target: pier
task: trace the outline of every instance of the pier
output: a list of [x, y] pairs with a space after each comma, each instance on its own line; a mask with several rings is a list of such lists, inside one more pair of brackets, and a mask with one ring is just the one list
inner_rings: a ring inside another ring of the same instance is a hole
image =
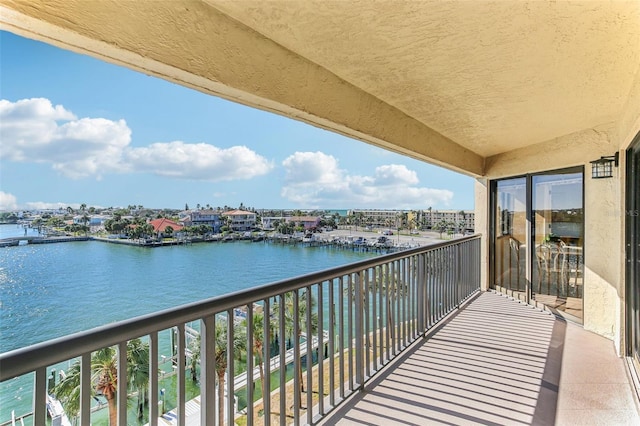
[[41, 244], [58, 243], [67, 242], [88, 241], [92, 239], [92, 237], [86, 236], [75, 237], [71, 236], [55, 236], [51, 237], [33, 236], [22, 236], [20, 237], [12, 237], [8, 238], [0, 239], [0, 247], [9, 247], [16, 246], [20, 245], [20, 242], [26, 242], [26, 244]]

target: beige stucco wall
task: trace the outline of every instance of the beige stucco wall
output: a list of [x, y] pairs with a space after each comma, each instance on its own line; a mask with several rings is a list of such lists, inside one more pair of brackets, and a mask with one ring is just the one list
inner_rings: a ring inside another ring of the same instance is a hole
[[477, 178], [474, 183], [475, 213], [475, 233], [482, 233], [481, 248], [481, 289], [486, 291], [489, 287], [489, 236], [489, 214], [490, 210], [489, 199], [489, 193], [488, 180], [481, 178]]
[[610, 179], [591, 179], [590, 168], [585, 175], [585, 242], [584, 253], [585, 259], [584, 282], [584, 328], [614, 340], [616, 346], [620, 351], [621, 335], [621, 311], [624, 298], [624, 287], [621, 274], [621, 269], [624, 246], [622, 227], [624, 212], [623, 200], [620, 193], [622, 169], [618, 168], [614, 177]]
[[[617, 351], [623, 354], [624, 306], [624, 166], [623, 162], [614, 172], [614, 179], [592, 179], [590, 162], [602, 156], [614, 154], [623, 143], [617, 138], [619, 129], [616, 122], [596, 128], [576, 133], [535, 146], [489, 158], [487, 169], [491, 178], [499, 178], [583, 165], [585, 170], [584, 181], [585, 227], [584, 250], [584, 328], [611, 339]], [[481, 202], [488, 196], [488, 189], [476, 183], [476, 208], [485, 205]]]

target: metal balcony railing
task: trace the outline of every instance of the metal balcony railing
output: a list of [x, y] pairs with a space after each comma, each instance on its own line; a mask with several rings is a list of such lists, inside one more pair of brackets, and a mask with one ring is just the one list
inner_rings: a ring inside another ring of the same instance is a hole
[[[229, 415], [236, 419], [246, 415], [246, 424], [315, 423], [365, 384], [374, 374], [480, 288], [480, 236], [474, 236], [400, 252], [190, 304], [83, 332], [9, 352], [0, 355], [0, 382], [28, 374], [34, 374], [32, 424], [42, 425], [46, 423], [48, 397], [52, 390], [47, 385], [51, 367], [63, 361], [76, 363], [78, 374], [79, 405], [78, 416], [81, 425], [90, 425], [93, 398], [100, 383], [91, 358], [99, 351], [111, 347], [118, 380], [114, 382], [114, 411], [119, 425], [127, 425], [127, 402], [133, 391], [130, 387], [131, 360], [127, 352], [129, 342], [136, 338], [148, 347], [148, 372], [148, 395], [147, 415], [150, 425], [157, 425], [163, 410], [166, 394], [159, 384], [166, 372], [161, 369], [160, 336], [171, 335], [172, 358], [175, 374], [175, 408], [169, 414], [178, 425], [184, 425], [188, 417], [196, 415], [203, 426], [226, 423]], [[199, 377], [199, 413], [194, 413], [184, 388], [188, 377]], [[238, 395], [246, 401], [244, 408], [236, 406]]]

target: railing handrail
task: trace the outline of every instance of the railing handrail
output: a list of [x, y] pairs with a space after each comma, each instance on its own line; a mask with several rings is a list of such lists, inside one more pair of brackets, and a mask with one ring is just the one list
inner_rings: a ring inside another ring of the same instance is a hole
[[475, 235], [397, 252], [272, 283], [235, 292], [124, 320], [14, 350], [0, 354], [0, 382], [34, 371], [41, 367], [53, 365], [107, 347], [113, 346], [119, 343], [173, 327], [177, 324], [183, 324], [227, 311], [236, 307], [246, 305], [313, 284], [322, 282], [387, 263], [391, 261], [480, 238], [480, 233]]

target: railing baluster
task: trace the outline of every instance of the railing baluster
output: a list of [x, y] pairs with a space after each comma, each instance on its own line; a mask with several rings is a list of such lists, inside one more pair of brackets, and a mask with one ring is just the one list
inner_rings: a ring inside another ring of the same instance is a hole
[[263, 401], [263, 421], [265, 426], [270, 426], [271, 408], [270, 392], [271, 358], [271, 336], [270, 299], [264, 299], [263, 310], [263, 328], [264, 332], [263, 343], [263, 351], [262, 360], [264, 372], [262, 387], [264, 391], [262, 395]]
[[117, 382], [117, 418], [119, 426], [127, 426], [127, 341], [121, 341], [117, 347], [117, 376], [119, 380]]
[[253, 304], [248, 304], [247, 309], [246, 327], [247, 353], [246, 369], [247, 375], [246, 387], [247, 415], [247, 424], [251, 425], [254, 424], [254, 388], [254, 380], [253, 376], [254, 364], [254, 337], [253, 333], [254, 329], [253, 318]]
[[338, 332], [339, 340], [339, 383], [340, 387], [339, 392], [339, 396], [342, 401], [345, 397], [344, 358], [345, 345], [344, 312], [344, 277], [340, 276], [338, 283], [339, 284], [338, 299], [338, 304], [339, 308], [338, 312], [339, 320], [339, 334]]
[[392, 284], [390, 280], [391, 272], [391, 262], [389, 262], [384, 265], [385, 267], [384, 273], [385, 295], [385, 319], [384, 317], [385, 325], [385, 350], [386, 354], [385, 361], [385, 365], [391, 358], [392, 317], [391, 309], [392, 303], [390, 298], [392, 294], [391, 288]]
[[335, 405], [335, 331], [336, 333], [335, 324], [335, 312], [334, 289], [334, 279], [328, 281], [328, 289], [329, 293], [328, 298], [329, 316], [328, 320], [329, 328], [328, 352], [329, 360], [329, 404], [332, 409]]
[[186, 362], [185, 353], [185, 323], [181, 323], [176, 326], [177, 330], [177, 388], [177, 420], [178, 426], [184, 426], [186, 421], [185, 408], [186, 404], [185, 385], [186, 380], [185, 377], [185, 366]]
[[200, 332], [200, 390], [201, 394], [200, 399], [201, 413], [200, 424], [204, 426], [213, 426], [216, 421], [216, 413], [215, 411], [217, 403], [215, 396], [216, 381], [215, 360], [215, 316], [211, 315], [201, 319]]
[[317, 303], [318, 345], [317, 354], [318, 352], [318, 396], [319, 394], [318, 412], [321, 417], [325, 414], [324, 409], [324, 356], [325, 352], [324, 347], [324, 319], [323, 314], [324, 306], [323, 289], [324, 281], [317, 284]]
[[308, 286], [305, 291], [306, 301], [306, 382], [307, 402], [306, 404], [307, 424], [312, 424], [313, 414], [313, 382], [312, 378], [313, 362], [313, 347], [312, 342], [313, 336], [312, 313], [312, 287]]
[[417, 265], [416, 288], [416, 298], [417, 320], [417, 335], [421, 335], [425, 329], [424, 316], [425, 313], [424, 308], [424, 299], [426, 299], [426, 294], [424, 291], [426, 285], [425, 266], [425, 255], [422, 253], [417, 256]]
[[394, 325], [393, 330], [395, 338], [393, 348], [394, 346], [393, 354], [394, 356], [398, 354], [402, 347], [402, 318], [400, 315], [400, 300], [402, 292], [402, 279], [400, 273], [400, 260], [393, 261], [393, 278], [395, 281], [395, 297], [394, 301], [395, 303], [393, 315], [393, 323]]
[[370, 329], [370, 309], [369, 300], [370, 284], [369, 269], [367, 268], [361, 274], [363, 278], [361, 286], [363, 299], [363, 316], [364, 334], [365, 376], [366, 379], [371, 376], [370, 357], [371, 344]]
[[[81, 356], [80, 365], [81, 370], [80, 381], [80, 425], [89, 425], [91, 422], [91, 402], [92, 398], [91, 379], [91, 353], [86, 353]], [[150, 422], [150, 426], [156, 426], [156, 425]]]
[[46, 367], [41, 367], [35, 370], [34, 381], [34, 394], [33, 401], [34, 425], [45, 425], [46, 423], [47, 386]]
[[347, 306], [348, 306], [347, 312], [348, 342], [348, 368], [349, 388], [350, 392], [354, 390], [354, 372], [353, 359], [354, 355], [353, 348], [354, 344], [353, 333], [354, 333], [353, 326], [353, 291], [352, 276], [348, 274], [347, 278], [348, 294]]
[[[158, 367], [159, 369], [158, 360], [158, 332], [153, 332], [149, 334], [149, 389], [148, 387], [149, 395], [149, 426], [157, 426], [159, 414], [158, 411]], [[89, 424], [87, 423], [81, 422], [81, 424]]]
[[362, 389], [364, 384], [364, 373], [363, 362], [365, 347], [364, 349], [363, 328], [363, 320], [364, 314], [362, 294], [363, 290], [362, 284], [362, 278], [361, 274], [354, 274], [355, 280], [354, 286], [355, 300], [355, 353], [356, 359], [355, 363], [356, 373], [356, 389]]
[[378, 370], [378, 353], [377, 338], [378, 330], [377, 307], [377, 296], [379, 292], [378, 267], [377, 266], [372, 269], [373, 276], [371, 279], [370, 289], [372, 294], [371, 295], [371, 304], [372, 336], [372, 355], [373, 369], [376, 373]]
[[403, 275], [402, 296], [403, 327], [403, 337], [402, 348], [406, 347], [408, 343], [409, 325], [408, 306], [409, 284], [410, 286], [409, 273], [409, 257], [402, 260], [403, 266]]
[[[286, 350], [285, 343], [286, 345], [285, 328], [285, 294], [282, 292], [279, 296], [279, 327], [278, 331], [279, 335], [279, 393], [280, 398], [279, 405], [280, 405], [279, 422], [281, 426], [286, 426], [286, 385], [285, 387], [286, 379]], [[294, 396], [295, 394], [295, 387], [294, 389]]]
[[[301, 354], [300, 345], [301, 347], [300, 337], [301, 331], [299, 321], [299, 291], [297, 290], [292, 293], [293, 301], [292, 311], [293, 321], [293, 354], [294, 378], [293, 390], [294, 394], [293, 415], [294, 424], [299, 424], [301, 402], [302, 395], [301, 395], [303, 383], [301, 378], [302, 374], [301, 369]], [[308, 343], [308, 334], [306, 340]]]
[[232, 424], [234, 420], [235, 410], [234, 377], [235, 373], [235, 357], [234, 359], [235, 351], [235, 333], [234, 312], [233, 308], [227, 311], [227, 366], [226, 370], [227, 374], [227, 415], [228, 417], [227, 424]]

